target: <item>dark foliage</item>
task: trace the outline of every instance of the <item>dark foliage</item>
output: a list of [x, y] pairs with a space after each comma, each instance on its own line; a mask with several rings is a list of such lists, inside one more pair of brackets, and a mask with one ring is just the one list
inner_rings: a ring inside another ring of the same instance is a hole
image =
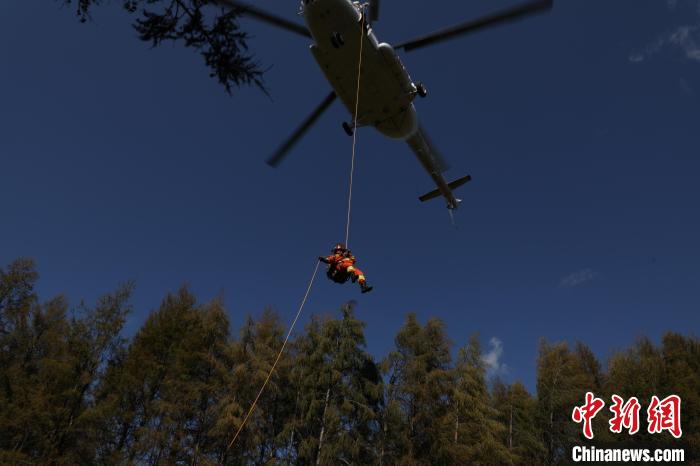
[[[155, 47], [166, 41], [172, 41], [197, 50], [202, 56], [210, 72], [210, 76], [216, 78], [230, 94], [234, 86], [254, 85], [266, 93], [262, 70], [249, 51], [247, 44], [248, 35], [241, 30], [237, 21], [240, 11], [217, 6], [216, 2], [208, 0], [122, 0], [124, 9], [137, 16], [133, 26], [143, 41], [151, 43]], [[62, 0], [66, 4], [72, 4], [76, 9], [76, 13], [81, 22], [87, 22], [91, 17], [92, 9], [104, 2], [100, 0]]]
[[257, 319], [247, 318], [237, 337], [231, 335], [226, 311], [219, 300], [200, 304], [187, 288], [168, 295], [129, 341], [119, 336], [129, 310], [130, 284], [100, 299], [95, 306], [71, 309], [63, 296], [41, 303], [34, 289], [38, 277], [32, 261], [23, 258], [0, 270], [0, 464], [35, 464], [344, 465], [569, 465], [569, 446], [584, 444], [580, 426], [571, 420], [572, 407], [583, 404], [585, 391], [593, 391], [610, 405], [610, 395], [637, 396], [646, 408], [650, 395], [678, 394], [683, 400], [682, 423], [684, 435], [680, 444], [667, 434], [611, 434], [607, 428], [609, 413], [601, 412], [595, 420], [595, 442], [634, 448], [685, 448], [687, 457], [700, 458], [700, 340], [668, 332], [658, 346], [643, 338], [628, 349], [612, 355], [604, 369], [587, 345], [541, 342], [538, 361], [537, 396], [532, 396], [521, 383], [507, 384], [494, 380], [490, 388], [479, 340], [474, 336], [458, 352], [453, 352], [442, 322], [432, 318], [422, 325], [412, 313], [397, 334], [394, 348], [380, 364], [365, 350], [364, 323], [356, 318], [351, 304], [343, 307], [338, 318], [312, 316], [308, 325], [290, 343], [234, 446], [230, 443], [269, 372], [285, 337], [285, 323], [269, 309]]

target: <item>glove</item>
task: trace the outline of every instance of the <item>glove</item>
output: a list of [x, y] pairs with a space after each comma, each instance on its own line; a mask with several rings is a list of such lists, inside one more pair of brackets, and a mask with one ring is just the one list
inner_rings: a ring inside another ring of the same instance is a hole
[[327, 259], [323, 256], [320, 256], [318, 257], [319, 261], [326, 263], [328, 263]]

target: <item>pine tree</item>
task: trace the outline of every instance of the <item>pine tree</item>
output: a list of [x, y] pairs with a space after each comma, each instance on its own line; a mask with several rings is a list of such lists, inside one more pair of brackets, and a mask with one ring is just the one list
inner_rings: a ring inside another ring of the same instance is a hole
[[176, 294], [171, 294], [166, 297], [158, 310], [150, 316], [119, 360], [111, 366], [98, 390], [98, 406], [108, 419], [104, 443], [100, 450], [100, 461], [110, 463], [138, 463], [149, 464], [186, 462], [187, 464], [210, 463], [219, 459], [223, 453], [225, 446], [223, 435], [231, 428], [222, 429], [220, 418], [224, 409], [224, 397], [229, 388], [232, 365], [228, 345], [228, 321], [220, 303], [216, 302], [200, 307], [195, 306], [195, 299], [184, 287]]
[[[280, 360], [255, 408], [235, 444], [227, 453], [225, 463], [230, 464], [250, 464], [261, 465], [280, 460], [282, 453], [287, 446], [287, 435], [286, 426], [293, 417], [294, 392], [291, 380], [291, 371], [294, 361], [289, 352], [281, 354]], [[238, 429], [269, 373], [282, 346], [285, 334], [284, 328], [278, 315], [268, 308], [256, 322], [250, 316], [240, 331], [240, 339], [233, 344], [235, 364], [233, 383], [230, 388], [233, 396], [231, 411], [235, 415], [234, 427], [230, 433], [231, 438]]]
[[641, 338], [635, 342], [633, 346], [625, 351], [618, 351], [609, 358], [605, 389], [607, 402], [614, 393], [626, 401], [631, 397], [637, 397], [641, 406], [639, 415], [640, 431], [631, 438], [626, 434], [610, 434], [612, 441], [639, 442], [649, 445], [659, 440], [658, 436], [650, 435], [646, 430], [646, 419], [645, 412], [652, 395], [660, 393], [664, 368], [663, 356], [648, 338]]
[[295, 444], [297, 464], [375, 464], [378, 453], [375, 446], [379, 428], [378, 420], [382, 398], [382, 384], [379, 370], [371, 357], [365, 352], [364, 324], [355, 318], [353, 311], [354, 304], [350, 303], [341, 309], [342, 319], [314, 319], [308, 328], [307, 335], [297, 342], [298, 353], [297, 366], [293, 380], [297, 381], [296, 419], [302, 419], [302, 423], [295, 422], [296, 439]]
[[387, 406], [382, 421], [382, 434], [380, 446], [382, 451], [381, 464], [423, 465], [438, 464], [451, 464], [452, 454], [454, 415], [450, 404], [452, 392], [453, 376], [450, 366], [450, 344], [445, 334], [443, 322], [431, 318], [424, 327], [418, 323], [415, 314], [409, 314], [406, 322], [395, 338], [396, 349], [390, 353], [383, 365], [389, 380], [386, 397]]
[[498, 421], [498, 412], [492, 405], [485, 378], [485, 370], [482, 359], [480, 344], [477, 336], [472, 336], [468, 345], [460, 349], [454, 372], [455, 383], [452, 398], [454, 422], [453, 448], [449, 457], [453, 464], [492, 465], [492, 464], [507, 465], [513, 464], [514, 457], [500, 440], [504, 436], [505, 425]]
[[[352, 304], [343, 307], [341, 319], [315, 317], [281, 357], [254, 412], [233, 447], [228, 448], [279, 353], [286, 332], [278, 316], [268, 309], [258, 320], [247, 319], [237, 340], [231, 341], [225, 309], [218, 300], [200, 306], [187, 288], [167, 296], [129, 343], [119, 335], [129, 310], [130, 284], [100, 299], [95, 306], [72, 309], [62, 296], [41, 303], [33, 290], [38, 277], [30, 260], [18, 260], [0, 272], [0, 464], [111, 464], [340, 465], [565, 464], [569, 445], [583, 442], [581, 427], [570, 420], [573, 407], [582, 404], [587, 390], [606, 400], [606, 406], [594, 420], [595, 443], [608, 442], [664, 447], [672, 443], [686, 448], [687, 454], [700, 456], [700, 343], [697, 338], [667, 332], [660, 346], [643, 337], [632, 346], [611, 356], [605, 372], [590, 348], [579, 342], [572, 352], [566, 343], [541, 343], [538, 364], [536, 400], [519, 382], [509, 386], [497, 380], [489, 394], [478, 338], [474, 337], [460, 350], [453, 367], [443, 323], [432, 318], [423, 327], [411, 313], [395, 338], [396, 346], [379, 368], [365, 349], [364, 324], [355, 317]], [[680, 395], [683, 438], [679, 443], [668, 434], [646, 433], [646, 409], [653, 394], [661, 398], [671, 394]], [[634, 436], [609, 433], [611, 394], [640, 400], [640, 432]]]
[[641, 338], [628, 350], [615, 353], [608, 362], [608, 376], [607, 383], [610, 393], [614, 392], [626, 399], [632, 396], [637, 396], [640, 400], [647, 399], [652, 395], [658, 393], [661, 389], [664, 366], [663, 356], [648, 338]]
[[31, 261], [14, 262], [6, 272], [0, 273], [0, 320], [3, 326], [0, 341], [0, 440], [0, 458], [3, 462], [44, 461], [50, 460], [58, 464], [88, 464], [92, 462], [98, 445], [102, 418], [93, 403], [95, 388], [106, 367], [114, 360], [123, 342], [119, 335], [129, 308], [127, 304], [131, 289], [128, 285], [100, 299], [95, 309], [86, 307], [70, 312], [66, 299], [61, 296], [40, 305], [32, 289], [37, 277]]
[[[241, 30], [238, 23], [240, 12], [238, 8], [218, 8], [211, 2], [199, 0], [176, 0], [169, 2], [161, 2], [157, 0], [122, 0], [123, 9], [136, 16], [133, 26], [140, 39], [155, 46], [168, 41], [176, 42], [199, 52], [210, 69], [210, 76], [215, 78], [223, 85], [227, 92], [231, 93], [234, 86], [254, 85], [266, 92], [262, 77], [263, 71], [248, 50], [247, 40], [249, 35]], [[62, 0], [65, 5], [75, 4], [76, 13], [82, 23], [90, 20], [93, 9], [103, 3], [99, 0]]]
[[[567, 447], [571, 444], [582, 442], [581, 427], [571, 421], [571, 414], [574, 407], [583, 403], [586, 391], [595, 391], [596, 383], [590, 368], [596, 365], [589, 360], [584, 364], [578, 354], [570, 351], [566, 343], [549, 344], [543, 339], [540, 344], [538, 363], [537, 386], [537, 425], [539, 430], [543, 435], [543, 440], [547, 449], [546, 464], [561, 464], [565, 462], [568, 455]], [[607, 426], [599, 427], [599, 431], [607, 430]]]
[[493, 389], [493, 399], [494, 405], [498, 412], [498, 420], [505, 427], [501, 435], [501, 441], [511, 453], [515, 464], [530, 465], [542, 464], [545, 462], [546, 452], [541, 433], [537, 430], [536, 416], [537, 402], [527, 391], [522, 383], [517, 382], [509, 386], [499, 381], [495, 381]]
[[[683, 431], [683, 437], [690, 447], [689, 456], [700, 459], [700, 340], [692, 337], [685, 337], [676, 333], [668, 332], [662, 338], [662, 352], [664, 363], [664, 373], [662, 379], [662, 392], [657, 396], [661, 398], [673, 394], [680, 396], [682, 401], [681, 408], [681, 419]], [[664, 440], [671, 440], [668, 436]]]
[[33, 289], [38, 277], [31, 260], [21, 259], [9, 265], [6, 270], [0, 269], [0, 459], [3, 463], [28, 462], [39, 454], [38, 436], [40, 432], [31, 421], [32, 396], [28, 391], [33, 387], [32, 380], [38, 370], [31, 354], [32, 331], [31, 327], [32, 313], [36, 311], [37, 297]]
[[669, 434], [648, 434], [646, 427], [647, 423], [646, 412], [652, 396], [657, 395], [661, 399], [674, 393], [682, 398], [681, 419], [683, 431], [683, 438], [689, 446], [689, 455], [700, 455], [700, 434], [700, 395], [698, 389], [700, 385], [700, 344], [696, 338], [686, 338], [676, 333], [668, 333], [663, 336], [661, 349], [657, 347], [647, 338], [641, 338], [628, 350], [614, 354], [610, 360], [607, 381], [607, 391], [609, 395], [616, 394], [626, 400], [632, 396], [637, 397], [641, 405], [640, 416], [640, 431], [632, 438], [617, 436], [616, 440], [622, 439], [627, 442], [636, 442], [646, 445], [656, 445], [663, 447], [676, 440]]

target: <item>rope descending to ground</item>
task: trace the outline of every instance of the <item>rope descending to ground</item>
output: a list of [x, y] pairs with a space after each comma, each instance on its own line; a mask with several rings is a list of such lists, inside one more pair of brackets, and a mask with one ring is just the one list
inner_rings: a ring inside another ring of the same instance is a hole
[[[247, 413], [228, 446], [226, 451], [230, 450], [234, 444], [248, 421], [273, 374], [280, 359], [285, 349], [289, 339], [305, 305], [318, 271], [320, 262], [317, 262], [311, 279], [308, 285], [304, 296], [294, 319], [291, 324], [282, 346], [279, 351], [273, 364], [264, 382]], [[363, 11], [360, 26], [360, 46], [357, 81], [356, 94], [355, 110], [353, 118], [353, 136], [352, 153], [349, 186], [346, 231], [345, 241], [346, 247], [348, 247], [351, 215], [353, 179], [355, 163], [357, 136], [357, 116], [359, 108], [360, 86], [361, 80], [362, 60], [365, 26], [365, 16]]]
[[293, 321], [289, 329], [285, 339], [269, 372], [264, 382], [251, 406], [233, 438], [227, 447], [227, 451], [232, 447], [239, 436], [250, 416], [254, 410], [258, 401], [267, 385], [285, 349], [292, 332], [300, 316], [306, 302], [315, 279], [319, 268], [320, 262], [317, 261], [312, 277], [308, 285], [304, 296]]

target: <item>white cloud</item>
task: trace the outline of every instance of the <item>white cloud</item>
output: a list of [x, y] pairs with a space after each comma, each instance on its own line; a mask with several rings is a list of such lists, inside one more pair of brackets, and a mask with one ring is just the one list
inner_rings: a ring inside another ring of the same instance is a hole
[[700, 46], [698, 43], [700, 40], [696, 33], [700, 29], [700, 25], [693, 26], [681, 26], [672, 33], [669, 38], [669, 43], [680, 47], [685, 53], [687, 58], [693, 60], [700, 61]]
[[658, 53], [662, 48], [669, 47], [680, 48], [688, 59], [700, 62], [700, 24], [688, 25], [678, 26], [675, 30], [660, 37], [640, 51], [635, 51], [629, 55], [628, 60], [634, 63], [638, 63]]
[[640, 52], [636, 52], [632, 53], [629, 57], [629, 61], [637, 63], [643, 61], [649, 57], [659, 52], [664, 45], [666, 41], [665, 37], [661, 37], [652, 43], [646, 46], [644, 50]]
[[503, 345], [501, 340], [496, 337], [492, 337], [489, 342], [489, 351], [483, 354], [481, 358], [486, 370], [487, 376], [490, 377], [508, 373], [508, 367], [500, 361], [503, 354]]
[[589, 268], [585, 268], [569, 275], [561, 279], [560, 286], [568, 288], [576, 287], [593, 280], [597, 276], [596, 272]]

